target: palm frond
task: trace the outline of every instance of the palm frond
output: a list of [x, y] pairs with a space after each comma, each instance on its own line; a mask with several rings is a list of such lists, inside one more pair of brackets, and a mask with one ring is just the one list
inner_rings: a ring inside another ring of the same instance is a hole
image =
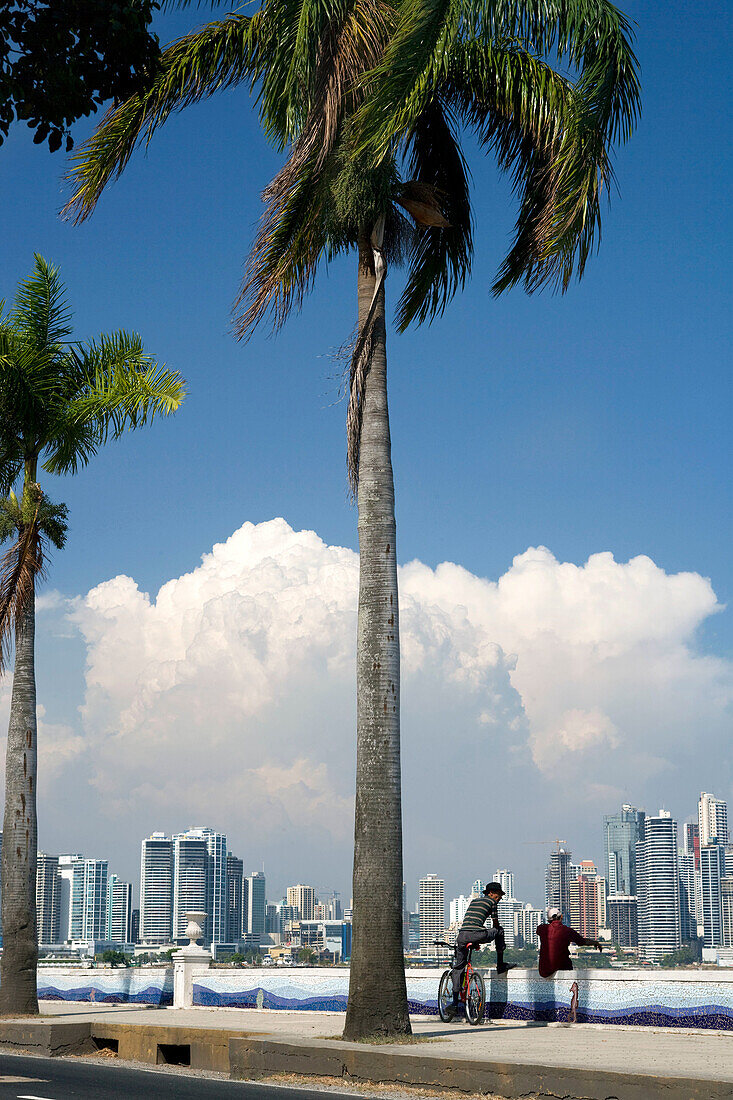
[[408, 171], [417, 180], [432, 187], [439, 197], [442, 210], [449, 224], [446, 228], [433, 227], [416, 230], [408, 259], [408, 279], [396, 309], [396, 323], [401, 332], [414, 320], [420, 323], [442, 312], [457, 290], [463, 286], [470, 272], [473, 248], [468, 169], [457, 138], [454, 121], [448, 108], [436, 99], [422, 112], [406, 139]]
[[92, 213], [106, 185], [120, 176], [137, 144], [143, 140], [149, 142], [155, 130], [174, 112], [224, 89], [246, 80], [256, 81], [262, 63], [259, 57], [257, 29], [260, 18], [232, 14], [176, 41], [161, 54], [159, 70], [148, 90], [137, 94], [110, 110], [93, 136], [72, 157], [73, 170], [68, 178], [75, 190], [62, 213], [79, 223]]
[[66, 291], [57, 268], [50, 264], [39, 254], [35, 254], [33, 275], [19, 284], [14, 304], [7, 319], [9, 326], [23, 333], [27, 341], [32, 344], [36, 352], [65, 343], [71, 334], [71, 316], [65, 297]]
[[120, 331], [69, 349], [69, 359], [77, 381], [75, 396], [67, 402], [48, 439], [44, 469], [56, 473], [72, 473], [85, 464], [108, 437], [117, 438], [125, 431], [141, 427], [157, 416], [171, 414], [180, 406], [185, 396], [184, 383], [178, 372], [172, 372], [144, 352], [139, 335]]

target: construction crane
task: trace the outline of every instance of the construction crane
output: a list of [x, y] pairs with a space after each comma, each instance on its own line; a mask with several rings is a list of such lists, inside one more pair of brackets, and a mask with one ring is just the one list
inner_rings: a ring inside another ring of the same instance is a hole
[[557, 838], [547, 839], [538, 841], [520, 842], [525, 845], [542, 845], [544, 846], [552, 844], [556, 845], [556, 851], [559, 852], [562, 846], [567, 844], [567, 841]]

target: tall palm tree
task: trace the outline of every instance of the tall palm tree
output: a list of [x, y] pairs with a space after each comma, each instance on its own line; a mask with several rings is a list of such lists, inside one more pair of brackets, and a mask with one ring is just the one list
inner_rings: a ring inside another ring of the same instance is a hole
[[[39, 463], [48, 474], [72, 474], [89, 461], [105, 441], [178, 409], [184, 397], [183, 381], [145, 353], [139, 336], [121, 331], [84, 343], [71, 341], [70, 316], [58, 270], [36, 254], [33, 275], [20, 284], [12, 310], [5, 316], [0, 302], [0, 541], [14, 540], [0, 562], [0, 673], [8, 663], [14, 645], [15, 661], [6, 757], [6, 780], [2, 854], [2, 911], [3, 943], [0, 990], [0, 1013], [37, 1013], [36, 849], [37, 845], [37, 737], [35, 663], [35, 591], [44, 569], [49, 544], [61, 550], [66, 538], [67, 506], [51, 503], [39, 483]], [[17, 482], [21, 487], [20, 498], [12, 491]]]
[[[402, 950], [402, 865], [399, 716], [399, 639], [395, 511], [387, 397], [385, 283], [388, 263], [405, 264], [408, 273], [395, 315], [399, 330], [439, 315], [470, 272], [473, 245], [469, 188], [461, 134], [471, 130], [513, 180], [519, 207], [515, 238], [494, 285], [495, 293], [523, 281], [529, 291], [549, 283], [566, 289], [574, 273], [580, 276], [600, 231], [600, 196], [611, 180], [610, 147], [633, 129], [640, 91], [626, 19], [608, 0], [328, 0], [265, 0], [253, 17], [232, 14], [180, 39], [164, 51], [159, 72], [148, 90], [113, 108], [89, 143], [75, 156], [74, 193], [67, 209], [80, 221], [91, 213], [105, 186], [122, 172], [139, 140], [147, 141], [171, 113], [225, 88], [245, 82], [256, 93], [264, 132], [288, 158], [264, 194], [266, 208], [235, 308], [237, 334], [244, 338], [267, 315], [278, 328], [312, 286], [319, 264], [351, 250], [357, 254], [358, 325], [350, 364], [346, 463], [358, 506], [360, 569], [357, 663], [357, 759], [351, 977], [345, 1034], [349, 1038], [410, 1032]], [[565, 76], [547, 58], [572, 70]]]

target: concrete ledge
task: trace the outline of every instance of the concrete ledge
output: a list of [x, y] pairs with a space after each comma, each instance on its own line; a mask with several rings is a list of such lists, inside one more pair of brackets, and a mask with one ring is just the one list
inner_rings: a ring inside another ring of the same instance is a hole
[[733, 1083], [540, 1065], [495, 1062], [466, 1058], [448, 1058], [427, 1052], [406, 1053], [404, 1047], [399, 1050], [333, 1041], [301, 1040], [297, 1042], [247, 1037], [231, 1038], [229, 1045], [230, 1076], [242, 1080], [282, 1073], [318, 1076], [332, 1076], [376, 1083], [393, 1083], [456, 1089], [468, 1092], [497, 1094], [512, 1100], [530, 1095], [567, 1100], [650, 1100], [659, 1096], [669, 1100], [732, 1100]]
[[188, 1047], [190, 1052], [190, 1065], [192, 1069], [230, 1072], [229, 1049], [231, 1038], [243, 1036], [241, 1031], [208, 1028], [138, 1025], [99, 1020], [87, 1026], [91, 1031], [91, 1038], [96, 1048], [114, 1042], [120, 1059], [137, 1061], [149, 1064], [159, 1064], [166, 1059], [160, 1052], [160, 1046], [171, 1048]]
[[30, 1018], [26, 1020], [0, 1020], [0, 1044], [47, 1056], [90, 1053], [95, 1049], [91, 1034], [91, 1024], [87, 1022], [56, 1022], [52, 1020]]

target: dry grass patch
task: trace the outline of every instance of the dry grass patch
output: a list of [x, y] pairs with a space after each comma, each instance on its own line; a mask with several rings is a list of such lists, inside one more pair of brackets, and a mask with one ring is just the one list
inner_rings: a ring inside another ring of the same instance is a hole
[[[498, 1094], [478, 1093], [467, 1093], [455, 1088], [438, 1089], [431, 1087], [413, 1085], [356, 1081], [349, 1077], [311, 1076], [283, 1073], [265, 1075], [262, 1079], [270, 1083], [296, 1088], [306, 1088], [343, 1093], [372, 1098], [383, 1096], [395, 1100], [442, 1100], [505, 1100], [509, 1099]], [[523, 1096], [523, 1100], [542, 1100], [537, 1094]]]

